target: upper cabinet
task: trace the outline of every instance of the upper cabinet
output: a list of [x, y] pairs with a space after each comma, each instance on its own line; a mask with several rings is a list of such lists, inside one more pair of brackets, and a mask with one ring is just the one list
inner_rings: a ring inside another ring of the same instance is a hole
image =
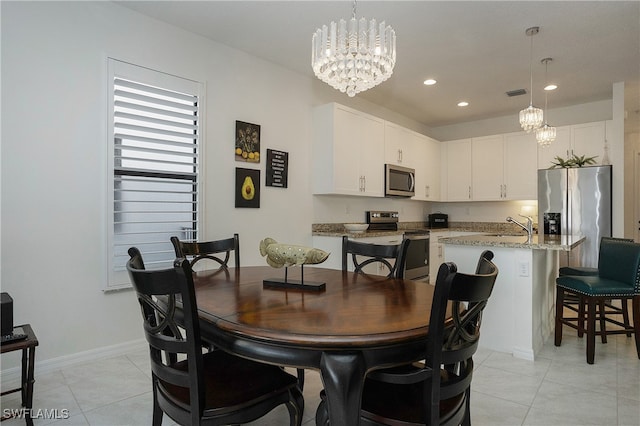
[[605, 121], [601, 121], [574, 125], [557, 127], [556, 139], [552, 142], [550, 146], [538, 148], [538, 169], [549, 169], [557, 159], [554, 158], [559, 157], [565, 160], [575, 155], [589, 157], [595, 157], [596, 164], [601, 164], [604, 155], [605, 137]]
[[415, 195], [413, 199], [425, 201], [441, 201], [441, 143], [436, 140], [423, 135], [415, 134], [417, 147], [414, 165], [416, 173]]
[[537, 144], [533, 135], [521, 132], [507, 134], [465, 139], [446, 142], [442, 144], [443, 160], [446, 170], [443, 174], [443, 189], [447, 201], [495, 201], [533, 199], [537, 199]]
[[484, 137], [472, 139], [472, 199], [478, 201], [512, 200], [533, 199], [537, 198], [536, 176], [537, 172], [537, 145], [534, 135], [518, 132], [509, 134]]
[[504, 199], [509, 200], [534, 200], [538, 198], [537, 189], [537, 153], [538, 145], [534, 135], [521, 132], [504, 134]]
[[443, 194], [446, 195], [446, 201], [472, 201], [472, 190], [471, 186], [472, 172], [471, 174], [472, 161], [471, 138], [459, 140], [451, 141], [444, 143], [442, 147], [443, 151], [442, 156], [445, 167], [445, 171], [442, 184]]
[[415, 146], [413, 132], [410, 130], [390, 122], [385, 122], [384, 125], [385, 163], [393, 164], [408, 167], [413, 167], [412, 162], [416, 148]]
[[477, 201], [492, 200], [501, 200], [505, 199], [504, 180], [504, 137], [500, 135], [486, 137], [472, 138], [471, 147], [472, 153], [471, 157], [472, 161], [471, 168], [472, 178], [471, 191], [472, 199]]
[[415, 196], [411, 199], [423, 201], [440, 201], [440, 142], [390, 122], [385, 122], [385, 162], [415, 169]]
[[385, 132], [383, 120], [335, 103], [315, 107], [313, 121], [314, 128], [313, 143], [313, 194], [336, 194], [380, 197], [384, 197], [384, 163], [385, 147], [384, 136]]

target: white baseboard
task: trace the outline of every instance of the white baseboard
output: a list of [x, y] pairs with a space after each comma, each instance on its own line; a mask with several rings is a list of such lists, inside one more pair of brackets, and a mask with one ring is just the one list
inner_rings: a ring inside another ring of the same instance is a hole
[[[148, 347], [145, 338], [94, 349], [47, 360], [42, 361], [38, 361], [38, 349], [36, 346], [35, 366], [34, 368], [36, 376], [50, 373], [65, 368], [100, 359], [118, 356]], [[12, 381], [19, 381], [21, 376], [21, 366], [17, 366], [1, 371], [1, 382], [6, 383]]]

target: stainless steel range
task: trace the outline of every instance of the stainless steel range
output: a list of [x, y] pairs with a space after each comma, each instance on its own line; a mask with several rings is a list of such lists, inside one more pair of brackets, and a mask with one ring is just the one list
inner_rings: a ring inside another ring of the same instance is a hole
[[[403, 235], [403, 239], [411, 239], [408, 249], [405, 270], [405, 278], [420, 281], [429, 281], [429, 239], [430, 235], [428, 230], [406, 230]], [[398, 231], [399, 213], [396, 211], [366, 211], [366, 219], [370, 231], [380, 231], [384, 230], [393, 231]]]

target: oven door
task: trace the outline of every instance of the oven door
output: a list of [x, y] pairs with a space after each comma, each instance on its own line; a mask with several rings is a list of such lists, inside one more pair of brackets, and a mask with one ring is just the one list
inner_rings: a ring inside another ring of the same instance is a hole
[[417, 234], [405, 233], [403, 238], [412, 240], [411, 241], [408, 248], [405, 269], [405, 278], [408, 279], [429, 282], [429, 245], [430, 241], [428, 233], [421, 233]]

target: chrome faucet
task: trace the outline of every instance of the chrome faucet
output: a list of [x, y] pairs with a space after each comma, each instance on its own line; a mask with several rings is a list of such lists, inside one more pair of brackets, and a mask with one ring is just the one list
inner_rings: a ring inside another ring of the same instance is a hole
[[533, 231], [533, 219], [529, 216], [519, 215], [527, 219], [527, 224], [525, 225], [517, 221], [510, 216], [506, 218], [506, 221], [509, 222], [513, 223], [519, 226], [524, 230], [527, 232], [528, 241], [526, 242], [531, 243]]

